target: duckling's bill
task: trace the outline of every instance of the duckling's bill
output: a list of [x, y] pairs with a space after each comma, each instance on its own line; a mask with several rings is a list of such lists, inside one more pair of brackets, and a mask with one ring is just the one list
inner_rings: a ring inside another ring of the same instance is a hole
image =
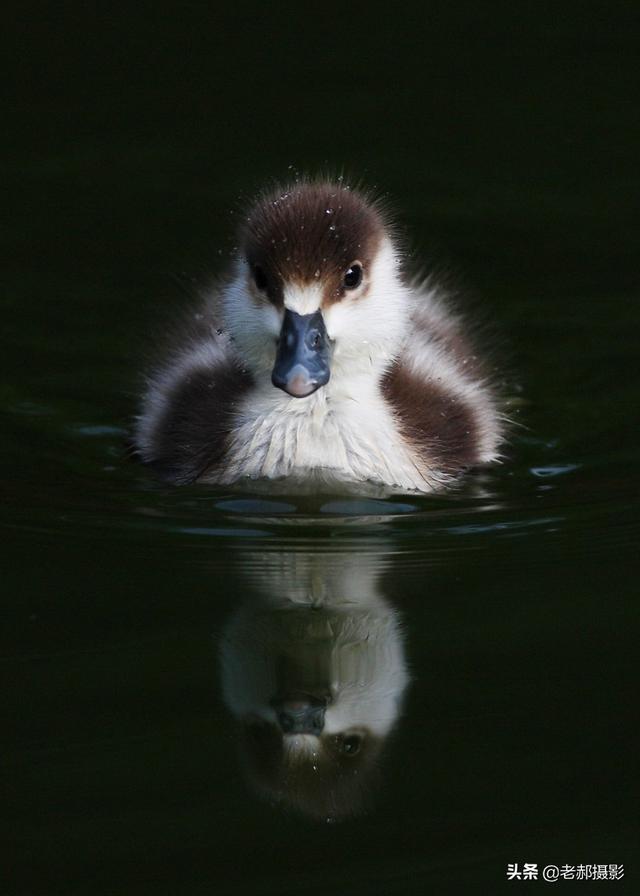
[[320, 309], [310, 314], [300, 314], [286, 307], [278, 345], [275, 364], [272, 373], [272, 384], [295, 398], [306, 398], [330, 380], [330, 343], [322, 313]]

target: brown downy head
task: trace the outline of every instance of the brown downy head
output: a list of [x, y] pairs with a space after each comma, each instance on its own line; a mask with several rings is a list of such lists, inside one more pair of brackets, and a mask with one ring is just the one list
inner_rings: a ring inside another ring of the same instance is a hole
[[292, 187], [274, 192], [258, 200], [248, 214], [241, 232], [241, 245], [257, 289], [276, 305], [283, 305], [286, 286], [313, 287], [320, 292], [320, 308], [326, 308], [360, 286], [371, 266], [379, 248], [385, 231], [383, 219], [375, 204], [359, 193], [339, 184], [325, 183], [296, 183]]
[[360, 347], [381, 345], [383, 356], [387, 341], [394, 336], [399, 281], [396, 256], [389, 233], [389, 227], [378, 202], [341, 183], [303, 181], [261, 196], [245, 215], [239, 234], [240, 258], [236, 286], [226, 310], [232, 332], [258, 378], [265, 368], [270, 372], [272, 384], [297, 398], [305, 398], [327, 383], [333, 374], [335, 357], [357, 354]]

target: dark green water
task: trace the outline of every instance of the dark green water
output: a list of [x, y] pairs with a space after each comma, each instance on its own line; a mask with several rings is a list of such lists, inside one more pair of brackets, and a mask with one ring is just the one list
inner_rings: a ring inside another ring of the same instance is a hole
[[[219, 13], [202, 7], [162, 14], [150, 3], [119, 19], [53, 10], [16, 17], [9, 56], [15, 83], [1, 158], [8, 195], [3, 274], [3, 619], [2, 666], [6, 682], [2, 776], [9, 827], [3, 838], [3, 894], [476, 893], [503, 892], [507, 863], [625, 863], [626, 880], [592, 887], [637, 893], [636, 723], [637, 586], [632, 561], [637, 553], [638, 227], [637, 5], [565, 3], [558, 7], [417, 4], [376, 17], [371, 7], [270, 10], [243, 2]], [[330, 496], [303, 500], [278, 496], [275, 505], [207, 488], [166, 489], [124, 458], [122, 448], [150, 338], [186, 298], [183, 284], [223, 268], [233, 245], [234, 207], [267, 179], [288, 176], [290, 169], [341, 168], [390, 194], [421, 258], [455, 262], [490, 322], [517, 418], [506, 461], [451, 495], [360, 504]], [[262, 591], [284, 595], [307, 575], [317, 588], [342, 575], [375, 593], [402, 622], [410, 685], [368, 791], [368, 810], [346, 821], [306, 819], [258, 796], [247, 781], [239, 755], [238, 729], [220, 690], [220, 639], [240, 607], [259, 608]], [[591, 884], [560, 880], [557, 890], [589, 891]], [[543, 880], [508, 887], [547, 888]]]

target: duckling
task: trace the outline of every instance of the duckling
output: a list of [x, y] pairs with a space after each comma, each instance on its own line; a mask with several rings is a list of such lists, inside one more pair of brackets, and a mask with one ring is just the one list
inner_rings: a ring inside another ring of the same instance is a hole
[[412, 279], [405, 275], [394, 227], [378, 200], [341, 182], [303, 180], [261, 195], [244, 216], [239, 235], [239, 247], [228, 276], [205, 297], [204, 304], [170, 348], [164, 361], [149, 375], [134, 433], [134, 445], [140, 458], [166, 480], [178, 484], [198, 482], [228, 485], [260, 480], [284, 480], [288, 487], [351, 490], [370, 483], [393, 492], [432, 492], [453, 482], [466, 468], [498, 460], [503, 427], [496, 394], [466, 338], [465, 326], [449, 309], [444, 291], [430, 279]]

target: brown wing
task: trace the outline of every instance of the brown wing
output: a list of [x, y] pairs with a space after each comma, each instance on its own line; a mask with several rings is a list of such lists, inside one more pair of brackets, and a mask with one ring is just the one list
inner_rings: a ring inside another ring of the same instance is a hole
[[481, 460], [480, 433], [474, 408], [439, 381], [427, 379], [414, 372], [400, 359], [393, 364], [382, 381], [382, 392], [392, 409], [397, 421], [401, 434], [427, 466], [439, 468], [443, 473], [454, 474]]
[[251, 376], [235, 359], [227, 358], [224, 363], [190, 369], [173, 383], [164, 395], [163, 410], [153, 421], [148, 430], [137, 435], [138, 455], [163, 479], [178, 484], [186, 484], [196, 480], [222, 460], [226, 449], [235, 411], [240, 400], [252, 384]]

